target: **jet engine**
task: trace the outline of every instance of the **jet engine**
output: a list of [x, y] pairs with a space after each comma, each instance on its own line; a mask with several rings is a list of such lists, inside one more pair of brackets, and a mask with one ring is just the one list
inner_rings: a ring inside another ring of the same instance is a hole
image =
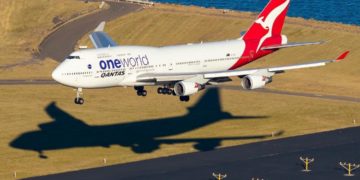
[[196, 93], [201, 90], [205, 88], [205, 86], [195, 82], [181, 81], [179, 82], [177, 82], [174, 86], [174, 91], [177, 96], [188, 96]]
[[249, 75], [244, 77], [243, 76], [241, 84], [243, 88], [247, 90], [251, 90], [255, 89], [262, 88], [267, 84], [272, 82], [272, 77], [265, 76], [259, 75]]

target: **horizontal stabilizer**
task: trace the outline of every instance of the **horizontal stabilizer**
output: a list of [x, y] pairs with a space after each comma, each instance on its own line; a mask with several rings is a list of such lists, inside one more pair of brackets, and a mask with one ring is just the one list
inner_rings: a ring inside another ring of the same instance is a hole
[[102, 22], [98, 25], [94, 31], [95, 32], [99, 32], [104, 31], [105, 26], [106, 22], [104, 21]]
[[325, 43], [323, 42], [325, 41], [321, 41], [319, 42], [311, 42], [295, 43], [291, 43], [280, 45], [274, 45], [262, 47], [261, 50], [272, 50], [284, 48], [295, 47], [302, 46], [313, 45], [317, 45]]
[[94, 32], [89, 35], [90, 38], [95, 48], [104, 48], [117, 46], [117, 43], [112, 40], [110, 36], [109, 36], [104, 32], [103, 31], [105, 27], [105, 22], [101, 22], [94, 31]]

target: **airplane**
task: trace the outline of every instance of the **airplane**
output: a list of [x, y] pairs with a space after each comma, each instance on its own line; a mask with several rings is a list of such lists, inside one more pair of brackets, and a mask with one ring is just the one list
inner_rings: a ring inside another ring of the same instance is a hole
[[104, 31], [105, 22], [100, 23], [96, 29], [89, 36], [95, 48], [91, 49], [84, 49], [71, 53], [52, 73], [52, 78], [63, 85], [77, 88], [74, 104], [84, 104], [82, 93], [83, 88], [103, 88], [123, 86], [134, 87], [138, 96], [147, 96], [146, 86], [160, 86], [157, 90], [158, 94], [179, 96], [180, 101], [189, 101], [189, 96], [203, 90], [208, 85], [231, 81], [230, 77], [241, 77], [241, 86], [247, 90], [262, 88], [267, 84], [272, 82], [272, 77], [276, 74], [290, 70], [323, 66], [329, 63], [341, 61], [348, 55], [349, 51], [344, 52], [337, 59], [317, 61], [308, 63], [276, 67], [253, 69], [237, 69], [260, 58], [283, 48], [320, 44], [324, 42], [312, 42], [288, 43], [287, 37], [281, 33], [289, 6], [291, 0], [271, 0], [246, 32], [238, 39], [215, 42], [158, 47], [138, 46], [122, 46], [113, 41]]
[[[57, 106], [55, 102], [50, 103], [45, 109], [46, 113], [54, 120], [39, 125], [39, 130], [32, 131], [24, 133], [8, 144], [15, 148], [34, 151], [38, 152], [40, 158], [47, 158], [43, 151], [64, 149], [80, 147], [109, 147], [112, 145], [118, 145], [129, 148], [134, 152], [139, 154], [144, 153], [149, 153], [160, 148], [160, 144], [196, 143], [192, 146], [199, 151], [208, 151], [220, 146], [222, 141], [227, 140], [262, 139], [272, 137], [274, 134], [263, 134], [246, 136], [193, 138], [171, 138], [170, 136], [178, 135], [216, 123], [222, 120], [266, 120], [267, 116], [234, 116], [230, 113], [223, 111], [220, 103], [219, 90], [215, 88], [209, 88], [196, 104], [189, 108], [187, 114], [180, 116], [146, 120], [108, 125], [90, 125], [66, 112]], [[283, 134], [283, 131], [277, 131], [273, 136], [279, 136]]]

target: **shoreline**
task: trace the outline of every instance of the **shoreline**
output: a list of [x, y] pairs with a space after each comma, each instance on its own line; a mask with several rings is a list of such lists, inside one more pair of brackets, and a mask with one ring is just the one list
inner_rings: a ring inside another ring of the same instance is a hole
[[[185, 6], [190, 6], [202, 8], [207, 9], [214, 9], [230, 11], [239, 12], [252, 13], [259, 14], [261, 11], [263, 7], [263, 6], [259, 7], [259, 11], [253, 11], [245, 10], [230, 8], [223, 8], [215, 6], [209, 6], [199, 5], [188, 3], [183, 3], [179, 2], [179, 3], [166, 2], [152, 1], [153, 2], [156, 4], [174, 5]], [[356, 26], [360, 27], [360, 24], [352, 23], [347, 23], [339, 21], [328, 21], [312, 17], [308, 18], [300, 16], [293, 16], [288, 14], [287, 17], [294, 18], [298, 18], [306, 20], [311, 20], [323, 22], [327, 22], [337, 24], [347, 25], [352, 26]], [[265, 6], [267, 3], [264, 4], [264, 5]], [[291, 9], [290, 10], [291, 12]]]
[[[151, 8], [167, 12], [190, 13], [191, 11], [169, 9], [168, 7], [171, 6], [179, 8], [185, 8], [187, 9], [192, 8], [202, 10], [198, 15], [214, 15], [223, 17], [236, 18], [251, 18], [255, 19], [259, 12], [244, 11], [229, 9], [224, 9], [212, 7], [209, 8], [200, 6], [192, 5], [186, 5], [171, 3], [160, 3], [156, 2], [156, 4]], [[285, 25], [288, 24], [307, 26], [317, 22], [318, 26], [311, 26], [314, 28], [328, 29], [344, 32], [344, 28], [346, 28], [345, 31], [351, 33], [360, 33], [360, 25], [351, 24], [347, 24], [339, 22], [326, 21], [315, 19], [307, 19], [302, 17], [298, 17], [286, 16], [286, 21]], [[344, 26], [342, 27], [329, 27], [329, 25], [336, 26]], [[162, 7], [163, 8], [159, 8], [159, 6]], [[218, 13], [217, 14], [212, 13]]]

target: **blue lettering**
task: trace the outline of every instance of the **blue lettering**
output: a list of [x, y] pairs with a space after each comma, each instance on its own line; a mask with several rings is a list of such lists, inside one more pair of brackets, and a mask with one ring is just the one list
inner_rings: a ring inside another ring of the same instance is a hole
[[104, 60], [101, 60], [100, 63], [100, 68], [104, 70], [107, 68], [106, 63]]
[[121, 61], [119, 59], [115, 59], [114, 62], [115, 67], [117, 68], [121, 68]]
[[111, 69], [115, 68], [114, 63], [112, 60], [108, 60], [106, 61], [107, 63], [107, 68]]

